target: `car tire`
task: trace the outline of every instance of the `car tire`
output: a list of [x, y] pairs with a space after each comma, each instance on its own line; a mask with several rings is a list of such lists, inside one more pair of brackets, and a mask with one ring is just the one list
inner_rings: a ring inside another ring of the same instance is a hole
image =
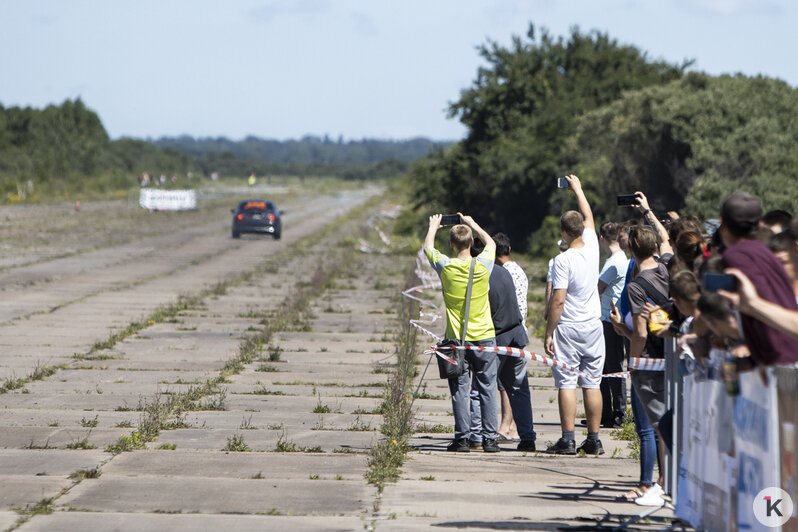
[[240, 238], [240, 233], [237, 231], [233, 230], [232, 233], [232, 238], [236, 239]]
[[273, 232], [273, 236], [274, 240], [280, 240], [281, 236], [281, 232], [279, 231], [274, 233]]

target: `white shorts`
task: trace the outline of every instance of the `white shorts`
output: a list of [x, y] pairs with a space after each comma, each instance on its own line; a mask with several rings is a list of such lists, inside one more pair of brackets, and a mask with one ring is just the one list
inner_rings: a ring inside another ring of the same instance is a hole
[[600, 320], [587, 322], [567, 324], [559, 324], [554, 331], [553, 343], [556, 360], [569, 366], [576, 367], [582, 372], [591, 376], [582, 376], [554, 367], [553, 372], [556, 388], [561, 389], [575, 389], [578, 382], [583, 389], [599, 389], [601, 381], [605, 357], [605, 347], [602, 324]]

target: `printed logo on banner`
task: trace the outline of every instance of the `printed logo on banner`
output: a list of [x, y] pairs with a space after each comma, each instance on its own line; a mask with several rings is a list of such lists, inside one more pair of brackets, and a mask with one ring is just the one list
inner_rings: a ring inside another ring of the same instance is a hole
[[762, 490], [758, 493], [753, 502], [753, 511], [756, 518], [763, 525], [769, 527], [779, 527], [784, 525], [792, 515], [793, 511], [793, 503], [789, 494], [785, 491], [777, 487], [770, 487]]

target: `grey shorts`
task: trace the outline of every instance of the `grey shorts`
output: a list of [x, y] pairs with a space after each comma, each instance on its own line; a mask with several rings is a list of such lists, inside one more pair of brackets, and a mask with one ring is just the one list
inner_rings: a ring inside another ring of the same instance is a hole
[[661, 371], [654, 371], [636, 370], [631, 372], [631, 380], [633, 385], [651, 425], [656, 429], [661, 417], [665, 414], [666, 410], [665, 399], [665, 373]]
[[601, 383], [605, 358], [605, 345], [603, 333], [603, 326], [600, 319], [588, 322], [569, 324], [559, 324], [556, 328], [553, 335], [554, 349], [556, 360], [570, 366], [574, 366], [587, 375], [578, 375], [562, 370], [557, 367], [552, 368], [556, 387], [560, 389], [574, 389], [578, 383], [583, 389], [599, 389]]

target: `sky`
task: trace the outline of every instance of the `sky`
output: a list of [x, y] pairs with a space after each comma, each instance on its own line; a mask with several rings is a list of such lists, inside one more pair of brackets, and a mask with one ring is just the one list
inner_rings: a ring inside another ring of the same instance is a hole
[[243, 138], [248, 135], [276, 139], [297, 139], [309, 134], [354, 139], [368, 138], [399, 139], [422, 136], [437, 140], [458, 140], [467, 132], [456, 118], [447, 118], [447, 108], [474, 80], [479, 67], [485, 65], [476, 48], [490, 40], [506, 46], [514, 35], [525, 35], [531, 22], [557, 36], [567, 36], [571, 27], [607, 32], [622, 44], [634, 44], [653, 58], [676, 62], [694, 58], [693, 69], [715, 74], [728, 73], [763, 74], [798, 87], [798, 30], [798, 2], [785, 0], [139, 0], [0, 0], [0, 102], [4, 107], [27, 106], [39, 108], [77, 98], [98, 114], [111, 138], [178, 136]]

